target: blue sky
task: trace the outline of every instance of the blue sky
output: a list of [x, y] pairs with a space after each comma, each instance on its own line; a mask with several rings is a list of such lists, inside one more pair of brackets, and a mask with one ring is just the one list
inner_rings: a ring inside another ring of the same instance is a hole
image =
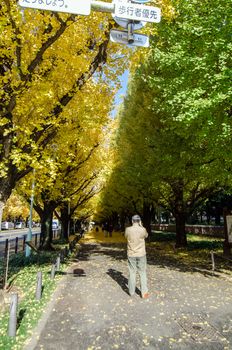
[[111, 113], [112, 117], [116, 117], [115, 116], [117, 112], [117, 109], [118, 107], [122, 102], [127, 90], [128, 79], [129, 75], [129, 71], [127, 70], [126, 69], [122, 75], [121, 75], [120, 79], [122, 86], [118, 91], [115, 97], [114, 104], [114, 108]]

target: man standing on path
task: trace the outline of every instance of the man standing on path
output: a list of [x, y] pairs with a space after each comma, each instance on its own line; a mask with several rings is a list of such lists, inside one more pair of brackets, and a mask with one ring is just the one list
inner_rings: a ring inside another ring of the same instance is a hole
[[147, 261], [146, 259], [145, 240], [148, 236], [146, 229], [141, 225], [141, 219], [139, 215], [134, 215], [132, 218], [132, 226], [126, 228], [125, 232], [125, 236], [127, 240], [127, 250], [129, 273], [129, 281], [128, 283], [129, 293], [131, 296], [135, 293], [136, 281], [136, 272], [138, 271], [140, 277], [141, 293], [142, 298], [147, 298], [149, 297], [147, 285], [146, 267]]

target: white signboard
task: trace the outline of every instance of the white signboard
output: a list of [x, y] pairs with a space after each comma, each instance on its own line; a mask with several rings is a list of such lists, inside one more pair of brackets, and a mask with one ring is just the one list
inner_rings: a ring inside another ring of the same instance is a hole
[[126, 31], [115, 30], [111, 30], [110, 33], [110, 40], [113, 42], [115, 42], [132, 46], [149, 47], [149, 37], [145, 35], [133, 33], [134, 40], [134, 42], [129, 44], [128, 41], [128, 32]]
[[158, 23], [161, 21], [161, 11], [160, 9], [156, 7], [146, 6], [144, 5], [125, 2], [116, 1], [115, 3], [115, 7], [114, 16], [121, 18], [139, 21]]
[[232, 243], [232, 217], [231, 215], [227, 215], [229, 216], [226, 216], [227, 226], [228, 239], [229, 243]]
[[19, 5], [23, 7], [33, 8], [38, 9], [51, 11], [60, 12], [65, 12], [74, 14], [85, 15], [90, 15], [91, 9], [91, 1], [89, 0], [19, 0]]

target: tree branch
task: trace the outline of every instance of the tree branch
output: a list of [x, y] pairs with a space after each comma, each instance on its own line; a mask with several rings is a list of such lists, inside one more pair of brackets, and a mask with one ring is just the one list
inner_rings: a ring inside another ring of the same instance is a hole
[[67, 19], [66, 21], [61, 21], [59, 18], [59, 21], [61, 24], [59, 29], [50, 37], [43, 43], [36, 55], [36, 56], [29, 65], [27, 69], [28, 73], [28, 74], [25, 75], [23, 80], [26, 81], [30, 81], [33, 73], [37, 67], [41, 62], [44, 54], [47, 49], [55, 42], [56, 42], [61, 35], [62, 35], [67, 28], [70, 21], [74, 22], [75, 20], [75, 15], [70, 15]]

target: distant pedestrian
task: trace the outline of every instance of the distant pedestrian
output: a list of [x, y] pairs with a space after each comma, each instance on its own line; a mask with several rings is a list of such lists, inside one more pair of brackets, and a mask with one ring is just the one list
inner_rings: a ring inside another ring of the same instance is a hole
[[108, 222], [104, 222], [102, 226], [102, 229], [105, 237], [108, 237], [109, 235], [109, 226]]
[[127, 240], [127, 253], [128, 259], [129, 277], [128, 286], [130, 296], [134, 295], [136, 286], [136, 272], [138, 271], [140, 278], [141, 294], [142, 298], [148, 298], [149, 296], [147, 285], [147, 278], [146, 269], [147, 261], [146, 257], [145, 240], [148, 236], [146, 229], [142, 226], [141, 219], [139, 215], [134, 215], [132, 218], [132, 226], [126, 228], [125, 232], [125, 236]]
[[109, 224], [109, 237], [112, 237], [113, 229], [113, 224]]

